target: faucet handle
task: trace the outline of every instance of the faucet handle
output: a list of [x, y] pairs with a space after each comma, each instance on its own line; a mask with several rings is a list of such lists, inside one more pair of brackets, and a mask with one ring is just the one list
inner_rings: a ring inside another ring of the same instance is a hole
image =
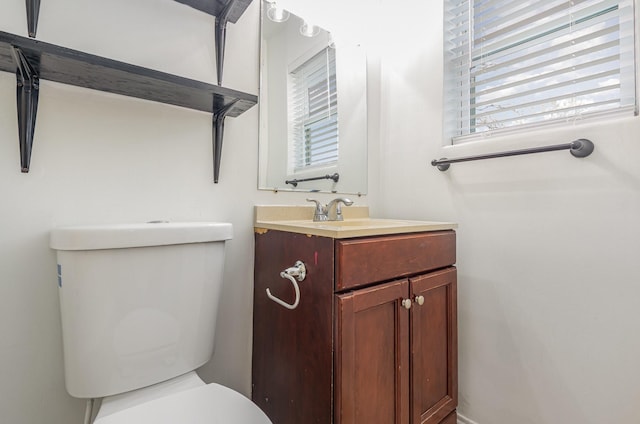
[[322, 205], [318, 200], [310, 198], [307, 198], [306, 201], [309, 202], [315, 202], [316, 205], [316, 209], [321, 209], [322, 207]]
[[309, 202], [315, 202], [315, 209], [313, 219], [313, 221], [324, 221], [328, 220], [327, 209], [326, 207], [321, 204], [318, 200], [307, 198], [306, 200]]

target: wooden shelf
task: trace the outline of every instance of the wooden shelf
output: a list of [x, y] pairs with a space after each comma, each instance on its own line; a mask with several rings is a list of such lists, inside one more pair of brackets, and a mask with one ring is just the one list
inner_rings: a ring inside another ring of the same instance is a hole
[[[222, 123], [225, 116], [237, 117], [257, 103], [257, 96], [223, 87], [149, 69], [15, 35], [0, 31], [0, 70], [18, 74], [18, 89], [24, 85], [24, 74], [25, 60], [31, 68], [31, 73], [35, 76], [30, 101], [26, 93], [27, 107], [18, 107], [21, 130], [20, 138], [22, 165], [23, 172], [28, 172], [39, 85], [38, 79], [47, 80], [188, 108], [213, 114], [215, 128], [222, 132]], [[214, 168], [214, 179], [217, 183], [218, 169]], [[222, 142], [222, 133], [214, 138]], [[23, 57], [21, 65], [18, 57]], [[219, 148], [213, 149], [219, 152]]]
[[175, 0], [178, 2], [215, 16], [215, 29], [216, 65], [218, 86], [133, 65], [35, 40], [39, 13], [40, 0], [25, 0], [26, 5], [29, 39], [0, 31], [0, 71], [15, 72], [17, 79], [17, 102], [21, 165], [22, 172], [29, 171], [41, 79], [179, 106], [211, 113], [213, 121], [213, 144], [214, 182], [218, 183], [225, 118], [238, 116], [257, 103], [257, 96], [222, 87], [222, 75], [227, 22], [235, 23], [253, 0]]
[[11, 51], [12, 47], [19, 48], [34, 67], [38, 68], [38, 75], [41, 79], [174, 105], [211, 113], [215, 113], [237, 100], [227, 116], [236, 117], [257, 103], [257, 96], [226, 88], [141, 67], [11, 34], [0, 32], [0, 70], [15, 73], [17, 68]]
[[229, 7], [229, 11], [227, 12], [227, 20], [230, 22], [235, 23], [241, 16], [250, 4], [252, 0], [237, 0], [233, 1], [223, 0], [174, 0], [180, 3], [190, 6], [196, 9], [217, 17], [224, 15], [225, 8]]

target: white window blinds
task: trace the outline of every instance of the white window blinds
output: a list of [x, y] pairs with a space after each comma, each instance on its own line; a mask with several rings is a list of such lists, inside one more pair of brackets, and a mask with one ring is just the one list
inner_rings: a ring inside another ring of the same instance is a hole
[[327, 47], [290, 73], [290, 84], [289, 109], [292, 120], [290, 130], [290, 158], [293, 162], [293, 171], [295, 172], [317, 166], [325, 166], [337, 163], [338, 157], [338, 123], [335, 49]]
[[445, 0], [445, 126], [447, 134], [455, 142], [471, 135], [518, 127], [526, 127], [552, 121], [571, 119], [614, 110], [635, 110], [634, 12], [632, 0], [531, 0], [523, 1], [501, 0]]

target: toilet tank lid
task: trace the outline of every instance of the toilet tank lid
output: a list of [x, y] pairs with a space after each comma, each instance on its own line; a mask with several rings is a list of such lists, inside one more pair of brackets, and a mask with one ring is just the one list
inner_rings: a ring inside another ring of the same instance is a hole
[[233, 237], [232, 224], [216, 222], [167, 222], [166, 221], [129, 224], [114, 224], [60, 227], [52, 230], [50, 236], [50, 248], [57, 250], [88, 250], [111, 249], [195, 243], [200, 243], [229, 240]]

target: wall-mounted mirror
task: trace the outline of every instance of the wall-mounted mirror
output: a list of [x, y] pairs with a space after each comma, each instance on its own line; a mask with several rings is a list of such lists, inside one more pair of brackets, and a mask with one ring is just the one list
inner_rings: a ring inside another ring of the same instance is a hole
[[260, 111], [259, 152], [259, 188], [271, 190], [363, 194], [367, 192], [367, 127], [366, 60], [364, 48], [353, 42], [341, 42], [338, 35], [312, 25], [312, 17], [303, 17], [279, 8], [275, 2], [263, 0], [261, 7], [261, 43], [259, 107]]

